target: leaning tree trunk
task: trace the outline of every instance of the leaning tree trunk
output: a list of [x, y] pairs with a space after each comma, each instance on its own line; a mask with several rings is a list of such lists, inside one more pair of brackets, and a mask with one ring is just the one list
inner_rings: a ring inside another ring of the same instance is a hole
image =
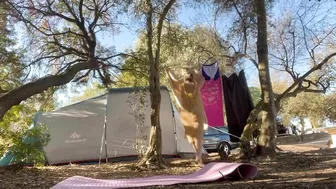
[[263, 105], [261, 100], [254, 108], [251, 112], [248, 118], [245, 126], [241, 136], [241, 141], [244, 142], [248, 142], [253, 139], [253, 132], [259, 128], [260, 123], [258, 122], [258, 118], [261, 111], [262, 105]]
[[268, 55], [267, 30], [267, 22], [265, 4], [265, 0], [256, 0], [257, 23], [258, 27], [257, 47], [258, 61], [258, 65], [259, 77], [262, 93], [262, 106], [261, 110], [262, 116], [261, 129], [257, 147], [257, 155], [269, 157], [273, 157], [275, 154], [275, 109], [274, 96], [272, 88], [269, 70]]
[[34, 95], [41, 93], [44, 91], [49, 89], [50, 87], [59, 86], [69, 83], [80, 71], [89, 69], [89, 63], [98, 61], [94, 58], [84, 62], [78, 63], [71, 66], [66, 70], [64, 72], [57, 75], [49, 75], [28, 83], [22, 85], [0, 96], [0, 122], [7, 112], [14, 106], [19, 104], [23, 101], [29, 98]]
[[260, 101], [251, 112], [248, 118], [245, 126], [240, 139], [240, 145], [239, 158], [241, 159], [245, 159], [249, 161], [250, 159], [253, 155], [254, 154], [252, 150], [253, 148], [254, 147], [250, 145], [250, 141], [252, 141], [254, 132], [259, 128], [260, 124], [260, 120], [258, 120], [258, 117], [261, 110], [262, 104], [262, 102]]

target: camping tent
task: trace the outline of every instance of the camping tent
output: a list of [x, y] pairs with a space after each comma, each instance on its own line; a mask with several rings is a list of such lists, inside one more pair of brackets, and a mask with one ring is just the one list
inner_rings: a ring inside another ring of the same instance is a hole
[[[50, 141], [44, 148], [45, 156], [48, 164], [57, 164], [73, 162], [86, 162], [98, 160], [101, 156], [104, 159], [118, 158], [138, 155], [134, 147], [136, 138], [136, 125], [134, 117], [130, 113], [133, 111], [127, 102], [130, 92], [134, 92], [134, 88], [119, 88], [117, 89], [112, 89], [106, 94], [49, 112], [37, 115], [35, 119], [35, 125], [42, 123], [48, 127], [50, 135]], [[184, 136], [184, 129], [178, 113], [175, 109], [171, 101], [168, 89], [165, 87], [161, 87], [161, 110], [160, 114], [162, 134], [162, 154], [175, 156], [181, 153], [195, 153], [192, 147], [187, 141]], [[149, 115], [150, 111], [150, 107], [146, 107], [145, 130], [149, 139], [150, 123]]]

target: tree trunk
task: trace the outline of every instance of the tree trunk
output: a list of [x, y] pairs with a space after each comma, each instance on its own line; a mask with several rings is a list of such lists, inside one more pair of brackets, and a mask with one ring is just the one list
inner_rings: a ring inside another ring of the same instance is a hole
[[251, 112], [247, 120], [246, 125], [244, 128], [243, 132], [241, 136], [241, 141], [246, 141], [246, 142], [250, 141], [253, 137], [252, 136], [254, 131], [259, 128], [260, 123], [258, 121], [258, 117], [261, 111], [262, 105], [262, 101], [260, 101]]
[[[253, 149], [254, 147], [250, 145], [250, 141], [253, 141], [254, 135], [256, 133], [254, 133], [260, 126], [261, 122], [262, 121], [258, 119], [261, 109], [257, 107], [255, 107], [255, 108], [250, 114], [248, 118], [247, 123], [243, 131], [240, 142], [240, 148], [239, 157], [240, 159], [244, 159], [249, 161], [251, 157], [255, 154]], [[261, 108], [261, 104], [260, 102], [260, 106]]]
[[157, 167], [165, 167], [165, 163], [162, 158], [162, 136], [160, 122], [160, 106], [161, 102], [160, 83], [160, 74], [159, 70], [160, 56], [160, 49], [161, 35], [163, 24], [165, 17], [172, 6], [175, 2], [175, 0], [170, 0], [163, 10], [160, 16], [159, 21], [157, 27], [157, 40], [155, 52], [155, 57], [153, 51], [153, 13], [155, 12], [151, 0], [147, 0], [148, 11], [146, 14], [147, 46], [147, 52], [149, 63], [149, 87], [151, 106], [151, 130], [149, 143], [149, 147], [146, 153], [138, 162], [138, 166], [149, 165], [153, 165]]
[[164, 167], [165, 163], [162, 158], [162, 136], [160, 122], [160, 110], [161, 98], [159, 78], [159, 72], [154, 70], [157, 70], [158, 65], [156, 63], [155, 65], [151, 64], [150, 69], [150, 82], [149, 86], [151, 105], [151, 129], [149, 143], [149, 147], [144, 156], [138, 161], [138, 165], [140, 166], [147, 165], [153, 165], [156, 167]]
[[305, 129], [304, 124], [305, 126], [304, 120], [301, 116], [300, 118], [301, 130], [300, 138], [300, 142], [303, 142], [304, 138], [305, 131], [304, 127]]
[[257, 48], [258, 60], [258, 64], [259, 78], [261, 87], [262, 95], [262, 100], [263, 104], [261, 109], [262, 117], [260, 137], [259, 138], [257, 148], [257, 154], [261, 156], [270, 157], [274, 157], [275, 153], [275, 109], [274, 96], [272, 88], [269, 70], [268, 55], [267, 30], [267, 22], [265, 6], [265, 0], [256, 0], [257, 23], [258, 27]]
[[[149, 143], [149, 147], [145, 154], [138, 162], [138, 166], [151, 165], [158, 167], [164, 167], [165, 163], [162, 158], [162, 136], [160, 122], [160, 109], [161, 99], [160, 86], [159, 65], [159, 61], [155, 61], [152, 50], [151, 46], [152, 42], [151, 38], [152, 34], [152, 30], [148, 30], [148, 35], [147, 33], [148, 41], [148, 45], [149, 69], [149, 87], [151, 107], [151, 113], [150, 117], [151, 123], [151, 129]], [[147, 27], [151, 28], [151, 24], [148, 23], [147, 22]], [[152, 22], [151, 15], [148, 21], [150, 18], [150, 23]]]

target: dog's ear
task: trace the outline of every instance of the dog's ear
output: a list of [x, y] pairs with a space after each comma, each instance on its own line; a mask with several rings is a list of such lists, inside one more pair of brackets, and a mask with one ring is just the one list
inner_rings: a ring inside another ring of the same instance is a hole
[[192, 67], [193, 71], [193, 72], [198, 73], [200, 72], [201, 66], [199, 65], [195, 65]]
[[193, 70], [195, 74], [199, 74], [200, 72], [200, 70], [199, 69], [195, 69]]
[[198, 69], [198, 66], [194, 66], [189, 70], [191, 70], [193, 74], [198, 75], [200, 74], [200, 69]]

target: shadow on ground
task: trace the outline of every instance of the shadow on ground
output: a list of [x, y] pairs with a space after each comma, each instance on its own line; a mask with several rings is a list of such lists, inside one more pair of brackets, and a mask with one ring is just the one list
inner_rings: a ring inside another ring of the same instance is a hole
[[[261, 188], [284, 189], [301, 188], [328, 189], [335, 188], [336, 184], [336, 149], [321, 149], [317, 150], [304, 152], [280, 152], [274, 160], [270, 161], [262, 161], [252, 160], [252, 163], [258, 166], [260, 170], [255, 180], [237, 181], [228, 181], [224, 179], [213, 183], [191, 184], [168, 186], [163, 186], [166, 188], [219, 188], [259, 189]], [[156, 175], [183, 174], [189, 174], [199, 169], [198, 167], [194, 167], [190, 159], [169, 159], [170, 167], [166, 169], [156, 170], [152, 171], [144, 170], [139, 175], [139, 171], [134, 169], [130, 163], [118, 163], [104, 164], [100, 166], [96, 165], [87, 165], [83, 166], [77, 165], [55, 166], [50, 166], [39, 168], [28, 167], [13, 169], [15, 168], [0, 168], [0, 188], [12, 189], [13, 188], [49, 188], [53, 186], [57, 183], [69, 177], [77, 175], [95, 178], [107, 179], [122, 178], [144, 177]], [[206, 158], [204, 162], [219, 161], [219, 156], [213, 156]], [[156, 187], [145, 187], [148, 188], [164, 188], [156, 185]], [[233, 161], [229, 157], [226, 161]]]

